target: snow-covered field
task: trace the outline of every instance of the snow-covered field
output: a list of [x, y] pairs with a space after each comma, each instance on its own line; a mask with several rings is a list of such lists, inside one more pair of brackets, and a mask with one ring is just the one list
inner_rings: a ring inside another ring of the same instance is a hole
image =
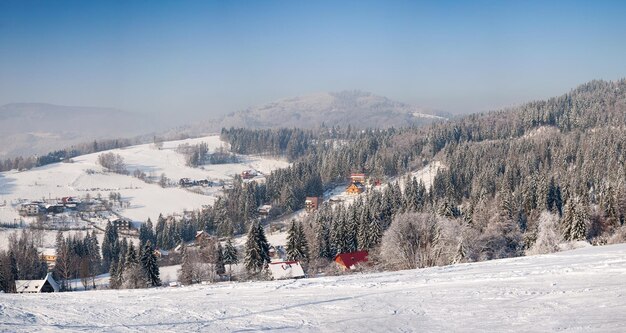
[[15, 332], [25, 331], [148, 332], [164, 331], [175, 332], [199, 331], [226, 332], [272, 331], [291, 332], [503, 332], [507, 331], [530, 332], [564, 331], [581, 332], [626, 332], [626, 244], [599, 247], [589, 247], [555, 254], [415, 270], [297, 280], [242, 283], [224, 283], [176, 288], [19, 295], [0, 295], [0, 331]]
[[[21, 172], [13, 171], [0, 173], [0, 222], [12, 222], [19, 217], [16, 208], [18, 200], [41, 200], [45, 198], [58, 198], [67, 196], [84, 197], [88, 192], [92, 198], [100, 194], [106, 199], [110, 192], [119, 192], [124, 200], [130, 200], [130, 206], [119, 211], [121, 215], [136, 221], [144, 221], [148, 218], [155, 220], [161, 212], [166, 215], [200, 208], [204, 205], [212, 203], [220, 192], [220, 187], [210, 188], [208, 195], [198, 194], [176, 186], [162, 189], [158, 184], [148, 184], [131, 176], [105, 172], [97, 162], [97, 157], [104, 152], [74, 157], [74, 163], [59, 163]], [[152, 144], [147, 144], [112, 150], [111, 151], [123, 157], [129, 171], [140, 170], [148, 175], [157, 178], [162, 174], [176, 182], [181, 178], [223, 180], [227, 180], [247, 169], [254, 169], [264, 173], [288, 166], [287, 162], [279, 160], [253, 156], [241, 156], [242, 162], [235, 164], [207, 165], [200, 168], [186, 167], [184, 155], [175, 152], [178, 145], [187, 143], [193, 145], [202, 142], [206, 142], [211, 152], [224, 145], [217, 135], [200, 138], [165, 142], [162, 148], [158, 149]]]

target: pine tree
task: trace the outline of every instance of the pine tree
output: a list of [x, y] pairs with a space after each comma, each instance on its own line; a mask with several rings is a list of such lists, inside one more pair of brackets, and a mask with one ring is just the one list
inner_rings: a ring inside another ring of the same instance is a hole
[[308, 253], [308, 245], [302, 226], [298, 224], [293, 220], [291, 224], [290, 228], [288, 232], [287, 242], [287, 246], [286, 250], [287, 252], [288, 260], [304, 261], [308, 261], [309, 254]]
[[220, 242], [218, 241], [216, 246], [215, 249], [215, 261], [214, 265], [216, 274], [221, 275], [225, 274], [225, 265], [224, 254], [224, 250]]
[[135, 249], [133, 242], [131, 241], [128, 247], [125, 257], [125, 262], [123, 267], [122, 276], [122, 285], [126, 288], [133, 289], [146, 286], [142, 283], [145, 281], [142, 268], [139, 262], [138, 255]]
[[259, 273], [266, 264], [270, 262], [269, 251], [269, 244], [267, 241], [263, 228], [260, 223], [260, 222], [256, 221], [251, 224], [247, 237], [247, 240], [245, 246], [245, 254], [244, 263], [247, 270], [252, 273]]
[[147, 241], [143, 248], [141, 258], [141, 265], [148, 284], [154, 287], [156, 286], [160, 286], [161, 284], [159, 269], [156, 256], [155, 256], [151, 241], [147, 239]]
[[102, 272], [102, 262], [100, 254], [100, 249], [95, 231], [93, 230], [92, 234], [86, 237], [87, 242], [88, 262], [90, 275], [92, 282], [92, 286], [95, 290], [96, 286], [95, 281], [95, 277]]
[[223, 258], [224, 262], [224, 264], [229, 265], [229, 280], [233, 279], [232, 278], [232, 265], [235, 265], [239, 263], [238, 254], [237, 248], [233, 246], [231, 238], [228, 238], [225, 245]]
[[104, 267], [110, 267], [112, 263], [116, 263], [119, 259], [119, 248], [115, 247], [118, 241], [118, 235], [115, 229], [112, 225], [110, 221], [108, 221], [105, 229], [103, 241], [101, 250], [102, 254], [102, 262]]
[[317, 255], [318, 258], [331, 259], [334, 257], [334, 254], [331, 247], [330, 232], [325, 222], [320, 221], [316, 230]]
[[179, 275], [179, 279], [181, 283], [185, 285], [189, 285], [193, 283], [193, 264], [190, 255], [189, 251], [186, 246], [182, 245], [182, 257], [181, 270]]
[[568, 241], [583, 240], [586, 238], [586, 213], [583, 206], [578, 198], [571, 198], [566, 204], [562, 221], [563, 235], [564, 239]]
[[3, 261], [2, 259], [4, 258], [0, 258], [0, 292], [8, 293], [8, 282], [6, 278], [5, 279], [4, 270], [5, 270]]
[[119, 274], [117, 269], [119, 265], [116, 261], [115, 263], [111, 263], [109, 271], [109, 276], [110, 274], [109, 281], [109, 288], [114, 289], [118, 289], [120, 286], [120, 274]]

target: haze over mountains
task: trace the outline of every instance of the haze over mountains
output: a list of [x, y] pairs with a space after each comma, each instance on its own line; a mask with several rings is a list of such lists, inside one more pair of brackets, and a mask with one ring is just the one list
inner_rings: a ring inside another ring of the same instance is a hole
[[111, 108], [64, 106], [42, 103], [15, 103], [0, 106], [0, 157], [5, 157], [46, 153], [51, 150], [65, 148], [74, 144], [99, 139], [123, 137], [130, 137], [156, 130], [159, 126], [156, 120], [139, 114], [127, 112]]
[[258, 128], [299, 127], [308, 128], [315, 127], [325, 124], [329, 126], [338, 125], [345, 126], [350, 125], [357, 128], [376, 127], [381, 128], [416, 125], [427, 123], [445, 118], [415, 106], [391, 100], [385, 97], [362, 91], [343, 91], [334, 93], [320, 93], [291, 98], [282, 99], [275, 102], [251, 108], [225, 116], [220, 120], [221, 127], [243, 127]]
[[196, 119], [188, 125], [172, 128], [180, 123], [154, 115], [145, 115], [123, 111], [111, 108], [64, 106], [41, 103], [20, 103], [8, 104], [0, 107], [0, 158], [46, 153], [52, 150], [67, 148], [74, 144], [100, 139], [128, 138], [150, 133], [198, 135], [217, 132], [223, 127], [269, 128], [288, 127], [313, 128], [325, 124], [329, 126], [350, 126], [358, 128], [376, 127], [380, 128], [414, 126], [446, 119], [446, 114], [433, 112], [411, 105], [391, 100], [385, 97], [359, 91], [346, 91], [333, 93], [318, 93], [298, 97], [281, 99], [267, 104], [252, 107], [213, 119]]

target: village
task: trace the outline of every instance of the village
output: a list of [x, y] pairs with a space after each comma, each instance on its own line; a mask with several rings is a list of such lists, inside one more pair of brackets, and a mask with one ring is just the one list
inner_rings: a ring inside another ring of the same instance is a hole
[[[269, 252], [270, 261], [267, 265], [268, 275], [275, 280], [307, 277], [303, 263], [297, 260], [288, 260], [286, 248], [286, 226], [289, 222], [313, 214], [324, 205], [342, 204], [381, 185], [380, 180], [371, 181], [364, 173], [353, 173], [348, 178], [347, 183], [326, 192], [324, 196], [316, 197], [306, 197], [303, 210], [289, 215], [271, 219], [272, 205], [265, 204], [257, 208], [259, 220], [265, 225], [270, 243]], [[104, 232], [105, 224], [110, 223], [119, 237], [137, 238], [140, 231], [139, 225], [126, 218], [120, 217], [114, 213], [108, 200], [94, 198], [78, 199], [71, 196], [53, 200], [23, 202], [20, 207], [20, 213], [25, 217], [35, 217], [42, 222], [40, 226], [46, 228], [68, 228], [68, 223], [54, 223], [62, 215], [64, 220], [72, 216], [81, 217], [83, 230], [95, 229], [97, 233]], [[169, 274], [164, 280], [166, 287], [179, 287], [183, 285], [176, 279], [171, 277], [179, 271], [183, 247], [188, 251], [199, 251], [211, 244], [224, 243], [226, 239], [220, 239], [201, 230], [196, 232], [193, 239], [170, 250], [155, 248], [154, 253], [163, 271]], [[42, 280], [16, 280], [16, 293], [40, 293], [60, 291], [60, 285], [54, 278], [49, 272]], [[334, 261], [338, 271], [351, 271], [368, 262], [368, 250], [336, 254]], [[41, 259], [46, 262], [51, 272], [58, 260], [55, 250], [51, 248], [40, 248]], [[245, 170], [238, 176], [247, 181], [258, 181], [264, 177], [254, 170]], [[182, 178], [179, 183], [180, 187], [209, 186], [209, 183]], [[100, 288], [108, 288], [108, 273], [98, 279]], [[236, 245], [243, 246], [245, 236], [235, 239]], [[222, 275], [217, 281], [229, 281], [233, 276]], [[82, 224], [72, 224], [73, 228]], [[197, 281], [204, 283], [214, 281]]]

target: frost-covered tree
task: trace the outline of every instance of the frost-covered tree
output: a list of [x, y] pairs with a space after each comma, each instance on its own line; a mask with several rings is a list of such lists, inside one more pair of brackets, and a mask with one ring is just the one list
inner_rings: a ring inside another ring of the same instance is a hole
[[224, 250], [223, 259], [225, 264], [229, 266], [229, 280], [232, 279], [232, 265], [235, 265], [239, 263], [238, 255], [238, 251], [234, 245], [232, 243], [232, 239], [228, 238], [225, 245]]
[[145, 281], [145, 276], [143, 270], [139, 261], [138, 255], [135, 249], [133, 242], [131, 241], [128, 247], [125, 257], [125, 261], [122, 273], [122, 287], [130, 289], [142, 288], [146, 286]]
[[308, 261], [309, 256], [308, 243], [301, 225], [294, 220], [291, 224], [290, 228], [288, 232], [286, 249], [288, 260], [304, 261]]
[[564, 215], [562, 220], [563, 232], [563, 237], [568, 241], [586, 240], [586, 234], [587, 230], [586, 225], [587, 216], [586, 209], [578, 197], [569, 199], [566, 205]]
[[217, 275], [221, 275], [225, 274], [225, 265], [224, 254], [224, 250], [220, 242], [218, 241], [216, 246], [215, 247], [215, 255], [214, 268], [215, 272]]
[[142, 249], [141, 258], [140, 260], [146, 282], [153, 287], [161, 285], [160, 274], [156, 256], [150, 240], [148, 240]]
[[537, 236], [535, 243], [525, 253], [529, 255], [544, 254], [556, 252], [559, 250], [558, 244], [563, 241], [559, 226], [558, 215], [557, 215], [544, 211], [539, 218]]
[[269, 251], [269, 244], [267, 241], [262, 225], [257, 220], [251, 224], [245, 245], [245, 254], [244, 263], [247, 270], [252, 273], [260, 273], [265, 265], [270, 262]]

